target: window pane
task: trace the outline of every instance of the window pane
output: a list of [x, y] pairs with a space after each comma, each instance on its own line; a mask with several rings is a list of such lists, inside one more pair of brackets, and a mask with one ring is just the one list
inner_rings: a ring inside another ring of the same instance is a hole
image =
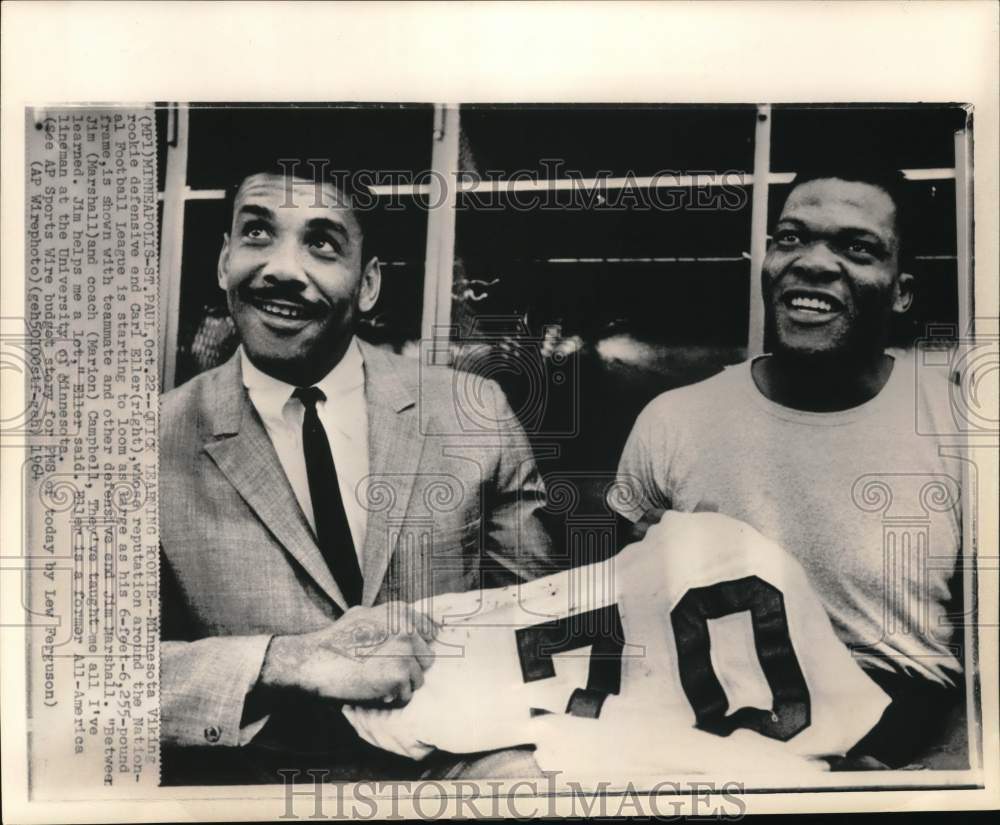
[[905, 105], [867, 106], [779, 106], [772, 108], [771, 171], [786, 172], [830, 161], [830, 156], [890, 159], [900, 169], [951, 168], [954, 164], [954, 132], [964, 127], [967, 113], [959, 106], [927, 106]]
[[[558, 168], [558, 177], [574, 170], [589, 178], [604, 170], [614, 177], [631, 173], [641, 177], [662, 171], [733, 170], [752, 170], [755, 106], [674, 106], [652, 105], [615, 106], [599, 105], [549, 105], [527, 106], [465, 105], [460, 108], [464, 143], [463, 169], [474, 169], [485, 176], [489, 170], [498, 170], [508, 176], [516, 172]], [[559, 166], [539, 164], [544, 159], [558, 162]]]
[[269, 154], [278, 157], [331, 159], [332, 168], [386, 172], [398, 170], [411, 174], [429, 168], [434, 107], [426, 104], [389, 105], [383, 104], [216, 105], [190, 104], [191, 146], [188, 167], [188, 185], [195, 189], [219, 189], [228, 186], [231, 169], [238, 168], [241, 160], [248, 155], [258, 158]]

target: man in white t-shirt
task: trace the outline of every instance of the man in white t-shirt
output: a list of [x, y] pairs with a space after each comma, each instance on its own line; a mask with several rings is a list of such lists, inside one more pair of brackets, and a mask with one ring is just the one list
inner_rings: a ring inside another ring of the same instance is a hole
[[913, 279], [906, 261], [906, 215], [902, 176], [843, 169], [798, 175], [773, 230], [763, 267], [762, 280], [769, 354], [730, 368], [706, 381], [660, 395], [640, 414], [623, 452], [618, 474], [634, 495], [608, 502], [641, 529], [667, 510], [715, 509], [752, 525], [800, 559], [836, 630], [869, 674], [895, 699], [881, 723], [857, 750], [894, 767], [921, 758], [934, 736], [931, 730], [959, 700], [962, 669], [960, 639], [950, 619], [961, 540], [960, 459], [941, 453], [938, 440], [916, 433], [917, 420], [943, 421], [948, 414], [948, 379], [917, 373], [913, 356], [886, 350], [891, 318], [910, 309]]

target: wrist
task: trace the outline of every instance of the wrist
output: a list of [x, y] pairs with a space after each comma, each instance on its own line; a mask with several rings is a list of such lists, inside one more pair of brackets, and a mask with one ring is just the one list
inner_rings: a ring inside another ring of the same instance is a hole
[[275, 684], [277, 675], [283, 672], [283, 668], [276, 662], [275, 655], [271, 653], [274, 642], [279, 637], [271, 636], [268, 640], [256, 679], [251, 688], [246, 694], [240, 724], [241, 728], [245, 728], [270, 714], [273, 709], [276, 696]]
[[298, 668], [297, 637], [293, 635], [279, 635], [273, 636], [266, 650], [258, 681], [258, 687], [270, 689], [282, 689], [294, 685], [296, 681], [294, 673]]

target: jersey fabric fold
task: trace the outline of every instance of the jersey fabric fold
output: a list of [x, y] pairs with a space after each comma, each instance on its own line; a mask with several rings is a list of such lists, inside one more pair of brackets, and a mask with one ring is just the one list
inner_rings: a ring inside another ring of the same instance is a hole
[[604, 769], [636, 773], [816, 769], [819, 757], [843, 755], [876, 724], [890, 700], [865, 674], [834, 632], [829, 619], [797, 560], [748, 525], [718, 513], [668, 513], [639, 541], [608, 560], [505, 588], [433, 597], [415, 605], [442, 626], [433, 647], [435, 660], [409, 704], [400, 710], [345, 706], [344, 713], [363, 738], [385, 749], [419, 758], [435, 749], [463, 753], [527, 744], [536, 746], [536, 760], [542, 769], [584, 774]]

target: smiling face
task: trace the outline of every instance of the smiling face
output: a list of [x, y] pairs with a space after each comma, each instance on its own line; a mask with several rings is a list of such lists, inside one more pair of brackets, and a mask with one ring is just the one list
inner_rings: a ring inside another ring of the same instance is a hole
[[339, 361], [351, 339], [359, 313], [370, 310], [379, 296], [380, 274], [377, 258], [363, 264], [361, 227], [349, 206], [332, 185], [269, 174], [255, 174], [244, 180], [235, 198], [231, 233], [225, 236], [218, 267], [219, 285], [226, 291], [229, 308], [246, 352], [255, 366], [276, 378], [302, 387], [323, 378]]
[[911, 275], [899, 272], [899, 239], [896, 226], [896, 207], [888, 193], [873, 184], [831, 178], [807, 181], [792, 190], [777, 223], [764, 260], [762, 282], [767, 324], [775, 354], [869, 356], [880, 355], [885, 345], [891, 314], [906, 312], [911, 302]]

